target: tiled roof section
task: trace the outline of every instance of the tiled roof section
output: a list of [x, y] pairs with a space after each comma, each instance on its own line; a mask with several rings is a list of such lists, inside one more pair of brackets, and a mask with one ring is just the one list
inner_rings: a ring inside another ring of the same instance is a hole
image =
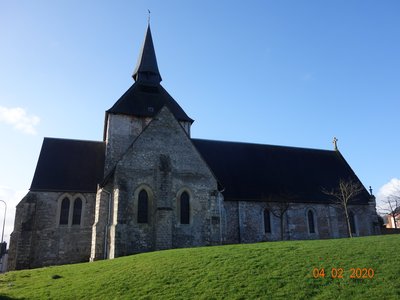
[[154, 85], [154, 86], [142, 84], [135, 82], [106, 113], [132, 115], [142, 117], [152, 117], [156, 115], [165, 104], [176, 118], [179, 121], [194, 122], [184, 111], [179, 105], [160, 84]]
[[[330, 190], [337, 187], [340, 179], [347, 180], [360, 181], [339, 152], [333, 151], [266, 145], [243, 143], [191, 139], [207, 163], [213, 171], [220, 183], [225, 189], [223, 193], [225, 200], [280, 201], [299, 202], [322, 203], [331, 202], [331, 198], [323, 192], [323, 188]], [[357, 204], [367, 204], [369, 200], [369, 193], [364, 189], [352, 203]]]
[[33, 191], [62, 191], [85, 192], [96, 192], [97, 184], [102, 181], [104, 169], [105, 147], [105, 142], [75, 140], [52, 138], [44, 138], [39, 158], [30, 190]]

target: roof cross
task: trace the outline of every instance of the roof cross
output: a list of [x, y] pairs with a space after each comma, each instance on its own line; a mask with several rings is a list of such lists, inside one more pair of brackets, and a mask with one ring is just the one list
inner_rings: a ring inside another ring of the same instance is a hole
[[335, 151], [339, 151], [338, 150], [337, 144], [338, 140], [335, 136], [333, 139], [334, 149]]

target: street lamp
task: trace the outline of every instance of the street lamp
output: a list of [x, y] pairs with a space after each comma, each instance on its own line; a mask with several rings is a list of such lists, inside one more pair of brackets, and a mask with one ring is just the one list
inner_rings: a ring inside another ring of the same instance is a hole
[[0, 200], [0, 202], [3, 202], [5, 206], [4, 214], [3, 225], [1, 239], [1, 243], [3, 243], [4, 237], [5, 222], [6, 218], [7, 205], [5, 201], [4, 200]]

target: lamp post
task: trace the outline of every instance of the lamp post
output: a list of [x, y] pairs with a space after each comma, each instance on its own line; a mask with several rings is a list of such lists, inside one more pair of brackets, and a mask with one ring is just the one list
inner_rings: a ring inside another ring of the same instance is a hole
[[5, 223], [6, 217], [7, 205], [5, 201], [4, 200], [0, 200], [0, 202], [3, 202], [5, 206], [4, 214], [3, 225], [1, 239], [1, 243], [3, 243], [4, 239], [4, 235]]

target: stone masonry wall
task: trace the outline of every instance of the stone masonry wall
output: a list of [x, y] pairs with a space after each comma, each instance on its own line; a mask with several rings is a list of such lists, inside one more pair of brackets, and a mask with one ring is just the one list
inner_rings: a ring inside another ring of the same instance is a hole
[[[122, 156], [136, 137], [138, 137], [143, 130], [150, 122], [153, 118], [145, 117], [139, 117], [116, 114], [108, 114], [107, 125], [105, 130], [106, 134], [105, 138], [106, 140], [106, 150], [105, 173], [106, 175], [110, 169], [115, 166], [116, 162], [122, 158]], [[191, 122], [180, 122], [180, 124], [185, 131], [190, 137], [190, 132]]]
[[[91, 193], [82, 193], [40, 192], [29, 192], [21, 201], [17, 207], [14, 229], [11, 239], [10, 252], [10, 269], [21, 269], [88, 261], [90, 253], [91, 235], [91, 231], [94, 218], [94, 213], [95, 195]], [[72, 225], [72, 203], [78, 196], [83, 202], [82, 216], [80, 225]], [[70, 198], [69, 225], [59, 225], [59, 221], [61, 201], [65, 197]]]
[[108, 249], [104, 247], [109, 237], [108, 234], [110, 223], [110, 212], [112, 205], [112, 187], [113, 186], [109, 185], [97, 190], [94, 213], [94, 223], [92, 228], [91, 239], [90, 261], [94, 261], [108, 257]]
[[143, 130], [148, 124], [151, 120], [151, 118], [140, 118], [132, 116], [124, 115], [108, 114], [107, 124], [106, 131], [106, 151], [105, 170], [105, 174], [109, 173], [108, 172], [122, 156], [129, 146], [133, 141]]
[[[288, 210], [283, 217], [284, 225], [283, 240], [291, 240], [320, 239], [346, 237], [348, 236], [346, 221], [342, 210], [328, 205], [307, 203], [300, 204], [291, 204]], [[271, 213], [271, 233], [265, 233], [264, 228], [264, 210], [268, 208], [271, 212], [277, 208], [276, 204], [272, 203], [248, 201], [224, 201], [224, 214], [227, 214], [223, 224], [224, 232], [224, 243], [250, 243], [255, 242], [281, 240], [281, 235], [280, 218]], [[375, 234], [374, 224], [376, 216], [371, 211], [370, 205], [359, 205], [349, 207], [355, 216], [356, 230], [355, 236], [363, 236]], [[315, 233], [309, 233], [309, 228], [307, 214], [310, 209], [314, 213]]]
[[[138, 138], [118, 164], [114, 174], [113, 183], [113, 223], [110, 227], [110, 257], [116, 257], [140, 252], [181, 247], [188, 247], [217, 244], [221, 242], [220, 219], [220, 213], [217, 196], [217, 183], [208, 167], [196, 150], [185, 131], [165, 106]], [[141, 224], [137, 222], [137, 198], [141, 189], [145, 189], [149, 196], [149, 204], [150, 216], [147, 224]], [[180, 224], [179, 197], [184, 190], [190, 194], [190, 224]]]

